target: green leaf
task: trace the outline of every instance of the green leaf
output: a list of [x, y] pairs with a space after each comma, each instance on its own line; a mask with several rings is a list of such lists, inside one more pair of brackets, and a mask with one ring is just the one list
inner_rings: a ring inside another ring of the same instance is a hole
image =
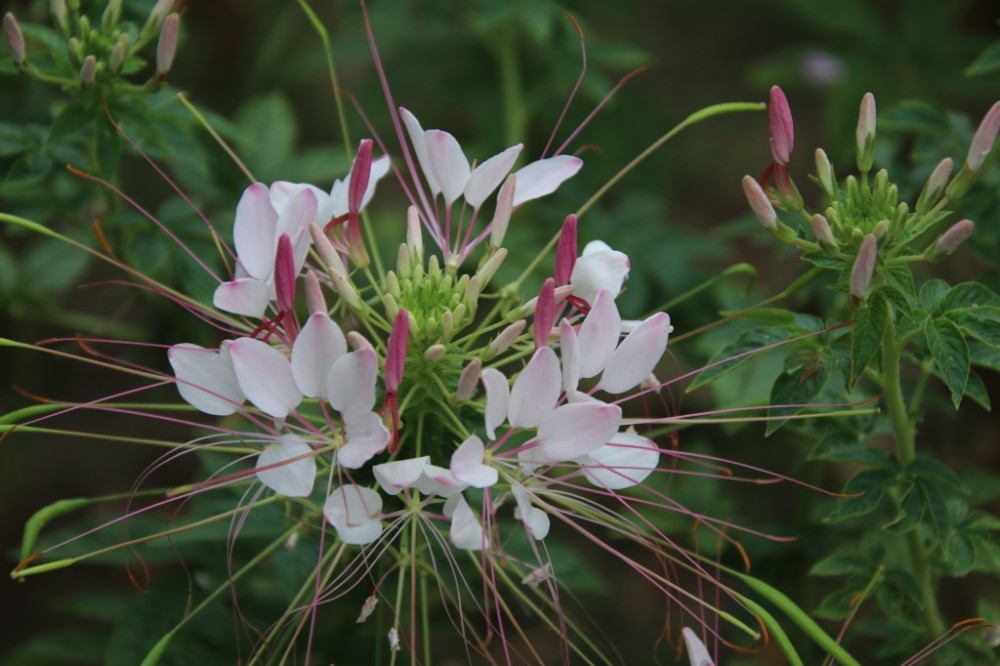
[[973, 61], [965, 70], [965, 76], [977, 76], [994, 72], [1000, 69], [1000, 39], [986, 47]]
[[237, 115], [237, 123], [242, 131], [239, 142], [242, 155], [257, 177], [266, 182], [273, 177], [284, 177], [278, 173], [282, 164], [290, 159], [296, 140], [297, 124], [292, 106], [284, 95], [276, 92], [268, 95], [252, 99], [242, 106]]
[[741, 333], [734, 342], [728, 345], [712, 358], [704, 370], [697, 375], [685, 391], [690, 392], [715, 380], [734, 370], [750, 360], [753, 352], [765, 346], [780, 342], [788, 337], [786, 329], [773, 328], [760, 328], [748, 330]]
[[32, 138], [31, 133], [25, 125], [4, 122], [0, 122], [0, 157], [8, 157], [22, 152], [28, 148], [32, 143]]
[[965, 282], [954, 286], [945, 297], [942, 302], [942, 311], [981, 306], [1000, 306], [1000, 297], [987, 287], [977, 282]]
[[884, 450], [869, 446], [864, 438], [846, 433], [837, 433], [824, 438], [810, 453], [807, 460], [814, 461], [824, 460], [835, 462], [855, 462], [879, 465], [890, 463], [893, 459], [892, 455]]
[[974, 343], [969, 346], [970, 350], [970, 355], [972, 364], [998, 372], [1000, 372], [1000, 350], [978, 343]]
[[807, 252], [802, 255], [802, 259], [811, 263], [819, 267], [839, 271], [843, 269], [845, 264], [844, 260], [831, 256], [823, 252]]
[[106, 178], [113, 177], [121, 152], [121, 139], [114, 127], [108, 122], [98, 122], [96, 134], [96, 155], [99, 172]]
[[835, 591], [823, 599], [818, 608], [814, 611], [817, 616], [826, 620], [842, 620], [849, 614], [853, 606], [854, 601], [861, 591], [853, 586], [848, 588]]
[[915, 478], [941, 483], [963, 495], [969, 495], [971, 491], [968, 485], [953, 470], [937, 460], [928, 456], [918, 456], [905, 467], [903, 471]]
[[926, 506], [927, 516], [930, 520], [936, 534], [940, 535], [952, 522], [950, 512], [949, 512], [945, 493], [942, 492], [938, 484], [924, 480], [920, 480], [915, 483], [923, 495]]
[[836, 553], [822, 559], [813, 566], [809, 571], [809, 575], [818, 576], [837, 576], [868, 572], [870, 568], [869, 563], [865, 558], [853, 553]]
[[923, 284], [920, 290], [919, 297], [919, 301], [922, 307], [930, 313], [933, 313], [949, 291], [950, 287], [944, 280], [938, 279], [932, 279]]
[[922, 493], [911, 485], [904, 494], [900, 502], [900, 509], [893, 521], [885, 525], [885, 528], [899, 534], [903, 534], [917, 527], [924, 515], [926, 507]]
[[990, 306], [979, 306], [981, 307], [959, 308], [947, 311], [944, 316], [953, 322], [967, 335], [975, 338], [987, 345], [1000, 348], [1000, 307]]
[[849, 480], [843, 489], [843, 493], [848, 496], [839, 498], [832, 512], [822, 522], [829, 524], [863, 516], [874, 512], [878, 507], [888, 489], [896, 484], [895, 474], [891, 471], [886, 469], [876, 468], [861, 471]]
[[982, 379], [976, 371], [971, 369], [966, 387], [966, 391], [965, 395], [981, 406], [985, 411], [991, 411], [991, 401], [989, 393]]
[[94, 121], [95, 115], [92, 109], [86, 108], [82, 101], [76, 100], [66, 105], [56, 116], [50, 128], [46, 141], [46, 146], [51, 146], [74, 136]]
[[925, 328], [925, 336], [939, 375], [948, 387], [954, 405], [957, 410], [965, 391], [970, 370], [970, 353], [961, 331], [953, 322], [942, 318], [932, 322]]
[[898, 263], [900, 264], [888, 264], [882, 274], [886, 279], [889, 285], [899, 292], [900, 299], [905, 301], [904, 311], [909, 311], [917, 294], [912, 272], [908, 264]]
[[[771, 407], [768, 412], [769, 417], [778, 419], [783, 416], [790, 416], [800, 412], [814, 400], [828, 379], [832, 360], [830, 349], [819, 348], [813, 350], [799, 367], [779, 375], [772, 387], [770, 398]], [[768, 436], [776, 431], [786, 423], [787, 419], [769, 421], [765, 435]], [[779, 405], [795, 405], [786, 408]]]
[[852, 365], [849, 388], [853, 388], [862, 373], [879, 351], [886, 330], [889, 311], [887, 301], [877, 291], [865, 306], [858, 310], [852, 330]]
[[975, 541], [979, 540], [972, 536], [960, 533], [956, 533], [949, 536], [946, 542], [945, 552], [949, 555], [944, 560], [944, 565], [948, 575], [956, 577], [964, 576], [971, 572], [976, 565], [977, 553]]

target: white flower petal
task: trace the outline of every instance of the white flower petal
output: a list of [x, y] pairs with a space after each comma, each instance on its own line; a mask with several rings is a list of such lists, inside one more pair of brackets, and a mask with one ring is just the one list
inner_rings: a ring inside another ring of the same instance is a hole
[[471, 508], [462, 495], [456, 495], [447, 501], [453, 502], [451, 508], [451, 526], [449, 532], [449, 537], [456, 548], [473, 551], [480, 550], [489, 545], [482, 528]]
[[188, 343], [182, 343], [171, 347], [168, 351], [168, 359], [177, 379], [176, 385], [179, 393], [185, 401], [204, 413], [222, 416], [232, 414], [243, 404], [245, 397], [238, 384], [229, 355]]
[[281, 351], [260, 340], [252, 338], [239, 338], [232, 343], [229, 349], [238, 383], [242, 391], [253, 404], [266, 413], [276, 418], [284, 418], [301, 403], [302, 395], [295, 383], [288, 360]]
[[213, 296], [213, 303], [216, 308], [228, 312], [253, 318], [261, 318], [264, 314], [270, 301], [271, 289], [266, 283], [251, 277], [246, 277], [222, 283], [216, 289]]
[[396, 495], [405, 489], [416, 486], [430, 460], [429, 455], [424, 457], [393, 461], [373, 466], [372, 470], [376, 480], [384, 492], [389, 495]]
[[451, 458], [451, 473], [457, 480], [477, 488], [485, 488], [494, 485], [498, 480], [498, 470], [484, 464], [485, 446], [478, 436], [473, 435], [466, 439], [454, 452]]
[[309, 225], [316, 221], [318, 203], [317, 196], [314, 192], [315, 188], [303, 188], [291, 197], [279, 215], [276, 230], [275, 248], [280, 234], [288, 234], [293, 248], [294, 264], [296, 274], [303, 265], [313, 238], [309, 232]]
[[490, 440], [495, 440], [495, 429], [502, 424], [506, 417], [510, 398], [510, 388], [507, 377], [500, 371], [494, 368], [488, 368], [482, 371], [481, 380], [486, 393], [485, 422], [486, 434]]
[[617, 347], [622, 325], [620, 316], [614, 301], [614, 295], [603, 289], [597, 292], [590, 311], [585, 318], [579, 331], [580, 377], [587, 378], [595, 376], [603, 370]]
[[532, 358], [518, 377], [512, 389], [508, 411], [509, 420], [512, 426], [529, 428], [538, 426], [542, 421], [554, 408], [561, 392], [562, 378], [558, 359], [554, 351], [548, 347], [538, 348]]
[[330, 368], [327, 385], [327, 395], [332, 407], [344, 414], [352, 412], [368, 412], [373, 409], [375, 401], [375, 385], [378, 369], [378, 362], [373, 349], [363, 348], [346, 354], [338, 358]]
[[433, 172], [426, 147], [425, 132], [416, 117], [407, 109], [400, 107], [399, 112], [407, 131], [421, 170], [427, 182], [433, 196], [443, 191]]
[[237, 206], [233, 230], [234, 246], [240, 263], [249, 276], [265, 281], [270, 277], [273, 271], [277, 238], [276, 232], [278, 216], [271, 204], [267, 186], [260, 183], [254, 183], [245, 190]]
[[515, 518], [522, 521], [528, 533], [536, 540], [543, 540], [548, 533], [550, 528], [550, 520], [548, 515], [542, 510], [531, 505], [529, 493], [523, 486], [513, 484], [510, 489], [516, 501]]
[[689, 659], [690, 666], [716, 666], [710, 655], [707, 649], [691, 628], [686, 627], [682, 629], [682, 633]]
[[321, 227], [327, 223], [332, 216], [332, 203], [330, 195], [311, 184], [301, 183], [294, 183], [286, 181], [276, 181], [270, 185], [269, 190], [271, 204], [279, 216], [289, 204], [290, 200], [304, 189], [312, 192], [317, 201], [315, 216], [312, 221]]
[[574, 288], [574, 295], [592, 304], [599, 290], [604, 289], [614, 296], [618, 295], [629, 272], [630, 264], [628, 257], [623, 253], [612, 249], [601, 241], [592, 241], [585, 246], [582, 255], [578, 258], [571, 275], [570, 282]]
[[[311, 494], [317, 470], [316, 462], [313, 456], [313, 449], [301, 438], [292, 434], [287, 434], [263, 450], [256, 460], [256, 476], [265, 486], [286, 497], [307, 497]], [[309, 456], [292, 462], [286, 462], [301, 456]], [[269, 469], [261, 468], [275, 466]]]
[[546, 456], [555, 461], [564, 461], [571, 460], [595, 451], [610, 440], [617, 431], [621, 420], [621, 409], [615, 405], [610, 405], [600, 402], [581, 402], [563, 405], [553, 411], [539, 427], [537, 439], [540, 447]]
[[517, 184], [513, 206], [518, 206], [528, 201], [545, 196], [553, 192], [566, 180], [576, 174], [583, 165], [583, 161], [578, 157], [566, 155], [561, 155], [529, 163], [515, 173]]
[[381, 516], [382, 500], [377, 491], [353, 484], [347, 484], [332, 491], [324, 506], [324, 516], [336, 530], [342, 542], [349, 545], [366, 545], [378, 539], [382, 531]]
[[449, 469], [430, 464], [426, 464], [421, 477], [416, 484], [417, 489], [424, 495], [435, 495], [445, 498], [450, 498], [463, 491], [468, 486], [454, 478]]
[[527, 474], [531, 474], [539, 468], [558, 463], [545, 453], [536, 440], [533, 444], [522, 447], [518, 450], [518, 460], [521, 470]]
[[325, 312], [316, 312], [310, 316], [293, 344], [291, 360], [291, 369], [297, 385], [305, 396], [327, 398], [327, 382], [331, 368], [337, 359], [347, 353], [347, 342], [342, 330]]
[[658, 467], [660, 453], [656, 445], [650, 440], [630, 432], [616, 433], [608, 442], [579, 461], [587, 479], [595, 486], [616, 490], [627, 488], [642, 482]]
[[641, 383], [655, 368], [666, 349], [669, 333], [673, 330], [668, 315], [662, 312], [649, 317], [625, 338], [612, 355], [600, 380], [599, 388], [613, 394], [618, 394], [628, 391]]
[[373, 412], [355, 412], [344, 413], [344, 424], [347, 443], [337, 451], [337, 460], [340, 465], [349, 469], [356, 469], [361, 467], [375, 456], [385, 450], [391, 438], [391, 434], [377, 414]]
[[563, 319], [560, 325], [560, 344], [563, 380], [563, 388], [569, 401], [573, 401], [580, 377], [580, 345], [575, 330], [567, 319]]
[[478, 165], [472, 172], [464, 189], [465, 199], [474, 210], [478, 210], [487, 197], [494, 192], [504, 180], [521, 152], [523, 145], [517, 144], [490, 158]]
[[431, 167], [443, 193], [446, 205], [450, 206], [463, 192], [471, 174], [471, 170], [468, 160], [454, 136], [447, 132], [440, 130], [428, 130], [424, 133], [427, 152]]

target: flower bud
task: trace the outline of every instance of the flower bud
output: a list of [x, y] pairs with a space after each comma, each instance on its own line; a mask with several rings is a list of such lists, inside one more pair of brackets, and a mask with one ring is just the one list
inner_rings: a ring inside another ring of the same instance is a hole
[[512, 212], [516, 185], [516, 176], [512, 173], [506, 179], [498, 194], [495, 213], [490, 225], [490, 246], [496, 248], [501, 247], [507, 230]]
[[117, 74], [121, 69], [125, 56], [125, 47], [122, 40], [118, 40], [115, 44], [110, 55], [108, 64], [109, 70], [112, 74]]
[[916, 212], [921, 213], [928, 209], [937, 203], [944, 191], [953, 166], [953, 162], [951, 158], [944, 158], [935, 168], [929, 177], [920, 195], [916, 204]]
[[1000, 129], [1000, 102], [996, 102], [987, 113], [980, 124], [971, 143], [966, 160], [966, 166], [972, 171], [978, 171], [986, 157], [992, 149]]
[[373, 155], [373, 140], [365, 139], [360, 142], [358, 150], [350, 172], [348, 187], [348, 201], [349, 211], [356, 214], [361, 210], [365, 193], [369, 185]]
[[423, 254], [422, 231], [418, 212], [415, 206], [410, 205], [407, 210], [407, 221], [406, 244], [412, 254], [412, 260], [420, 265], [423, 261]]
[[824, 150], [818, 148], [815, 152], [816, 173], [821, 186], [825, 194], [832, 198], [836, 198], [837, 194], [837, 187], [833, 169], [828, 157]]
[[478, 276], [473, 276], [469, 281], [465, 289], [462, 302], [470, 311], [474, 312], [476, 308], [481, 291], [481, 284]]
[[527, 323], [524, 318], [514, 322], [502, 330], [487, 346], [487, 354], [491, 357], [504, 352], [520, 337], [526, 327]]
[[874, 96], [870, 92], [865, 94], [860, 104], [859, 117], [856, 132], [856, 151], [858, 168], [863, 173], [867, 173], [872, 167], [874, 156], [874, 148], [876, 121], [876, 109]]
[[402, 278], [408, 278], [410, 275], [410, 252], [408, 247], [405, 243], [401, 243], [398, 249], [396, 266], [398, 275]]
[[875, 234], [867, 234], [864, 238], [850, 275], [849, 284], [849, 293], [859, 300], [863, 300], [873, 278], [877, 252], [877, 240]]
[[16, 66], [22, 66], [26, 59], [26, 47], [22, 31], [13, 13], [9, 12], [5, 14], [3, 23], [4, 29], [4, 34], [10, 54]]
[[173, 11], [176, 0], [159, 0], [151, 11], [146, 24], [150, 26], [155, 30], [161, 25], [169, 14]]
[[308, 270], [304, 282], [304, 292], [308, 311], [311, 315], [320, 312], [327, 313], [328, 309], [317, 274], [312, 270]]
[[158, 75], [165, 76], [169, 71], [176, 53], [179, 30], [180, 15], [176, 13], [172, 13], [165, 19], [160, 35], [157, 47], [156, 60], [156, 70]]
[[109, 0], [102, 17], [101, 26], [103, 32], [109, 33], [119, 21], [121, 13], [122, 4], [122, 0]]
[[67, 9], [65, 0], [51, 0], [50, 9], [54, 19], [61, 33], [65, 35], [69, 33], [69, 23]]
[[493, 277], [505, 259], [508, 253], [507, 249], [500, 247], [488, 256], [482, 264], [477, 270], [475, 275], [479, 278], [479, 287], [481, 289], [487, 285]]
[[547, 278], [544, 282], [538, 296], [534, 316], [533, 335], [536, 349], [547, 346], [550, 332], [555, 320], [555, 302], [554, 295], [555, 283], [553, 278]]
[[743, 178], [743, 190], [749, 204], [753, 212], [762, 225], [771, 232], [777, 230], [777, 216], [772, 204], [768, 196], [758, 182], [752, 177], [748, 175]]
[[971, 236], [974, 231], [975, 225], [971, 220], [964, 219], [955, 223], [944, 232], [936, 241], [926, 256], [931, 260], [935, 259], [941, 256], [952, 254], [959, 246]]
[[833, 251], [837, 250], [837, 244], [828, 220], [822, 214], [814, 214], [810, 221], [815, 235], [819, 244], [824, 250]]
[[374, 351], [373, 345], [360, 333], [356, 331], [350, 331], [346, 334], [346, 338], [352, 350], [357, 351], [365, 350], [365, 349]]
[[430, 363], [435, 363], [441, 360], [445, 355], [447, 351], [446, 347], [442, 344], [438, 343], [432, 345], [426, 349], [423, 355], [424, 359], [425, 360]]
[[572, 214], [567, 216], [561, 230], [556, 250], [555, 267], [555, 282], [558, 287], [569, 283], [577, 257], [577, 216]]
[[81, 85], [85, 90], [93, 84], [96, 74], [97, 64], [96, 57], [92, 54], [85, 57], [82, 64], [79, 77]]
[[787, 165], [793, 148], [794, 140], [794, 133], [792, 117], [787, 100], [782, 90], [777, 86], [771, 86], [768, 108], [769, 118], [770, 143], [773, 158], [775, 162], [781, 165]]
[[290, 312], [294, 309], [297, 273], [296, 275], [294, 251], [290, 237], [287, 233], [282, 233], [278, 241], [274, 270], [274, 282], [277, 306], [279, 311]]
[[876, 223], [873, 232], [877, 240], [882, 240], [886, 235], [889, 229], [889, 224], [888, 220], [883, 219]]
[[466, 366], [460, 375], [455, 393], [455, 400], [458, 402], [464, 402], [470, 399], [474, 393], [479, 383], [482, 372], [482, 360], [475, 356]]
[[83, 49], [81, 41], [76, 36], [68, 38], [67, 45], [69, 54], [73, 61], [82, 63], [83, 57]]

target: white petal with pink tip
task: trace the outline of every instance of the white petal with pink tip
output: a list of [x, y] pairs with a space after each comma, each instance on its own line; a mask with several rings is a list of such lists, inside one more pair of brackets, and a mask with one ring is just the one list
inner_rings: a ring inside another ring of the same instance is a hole
[[259, 318], [263, 316], [271, 299], [271, 287], [266, 283], [251, 277], [246, 277], [221, 283], [216, 289], [213, 295], [213, 305], [218, 309], [235, 314], [255, 318]]
[[276, 418], [284, 418], [301, 403], [302, 395], [295, 383], [288, 360], [281, 351], [260, 340], [252, 338], [239, 338], [232, 343], [229, 350], [237, 380], [242, 391], [251, 402], [262, 411]]
[[529, 535], [538, 540], [543, 540], [550, 530], [550, 520], [548, 515], [542, 510], [532, 505], [528, 491], [522, 486], [513, 483], [511, 491], [516, 501], [515, 518], [522, 521]]
[[277, 237], [276, 233], [278, 216], [271, 204], [268, 188], [261, 183], [254, 183], [245, 190], [237, 206], [233, 230], [234, 246], [240, 262], [249, 276], [265, 281], [272, 275]]
[[337, 460], [340, 465], [349, 469], [356, 469], [361, 467], [375, 456], [385, 450], [391, 438], [391, 434], [377, 414], [373, 412], [345, 412], [344, 417], [344, 422], [346, 442], [337, 452]]
[[204, 413], [221, 416], [232, 414], [243, 404], [245, 397], [238, 383], [230, 358], [227, 353], [223, 353], [187, 343], [172, 346], [168, 351], [168, 359], [175, 373], [178, 392], [185, 401]]
[[333, 364], [330, 369], [327, 382], [327, 396], [332, 407], [344, 414], [355, 412], [368, 412], [373, 409], [375, 401], [375, 385], [378, 369], [378, 361], [373, 350], [365, 348], [341, 356]]
[[537, 441], [543, 453], [552, 461], [568, 461], [593, 452], [609, 441], [617, 431], [621, 420], [621, 409], [615, 405], [610, 405], [600, 402], [581, 402], [563, 405], [553, 411], [538, 428]]
[[451, 473], [458, 480], [475, 488], [486, 488], [495, 484], [498, 480], [498, 470], [484, 464], [485, 446], [478, 436], [473, 435], [466, 439], [454, 452], [451, 459]]
[[416, 486], [430, 460], [428, 455], [423, 457], [393, 461], [373, 466], [372, 470], [376, 480], [385, 493], [391, 495], [398, 495], [402, 490]]
[[377, 491], [353, 484], [347, 484], [332, 491], [324, 504], [324, 516], [336, 530], [340, 540], [349, 545], [366, 545], [378, 539], [382, 532], [381, 516], [382, 500]]
[[512, 388], [508, 410], [508, 417], [512, 427], [529, 428], [538, 426], [542, 421], [554, 408], [561, 392], [562, 378], [558, 359], [554, 351], [548, 347], [538, 348], [532, 358], [519, 375]]
[[510, 397], [510, 388], [507, 377], [500, 371], [494, 368], [488, 368], [482, 371], [481, 380], [486, 393], [485, 422], [486, 434], [490, 440], [495, 440], [495, 429], [501, 425], [506, 418]]
[[587, 479], [595, 486], [616, 490], [627, 488], [642, 482], [655, 470], [659, 462], [659, 450], [654, 442], [631, 432], [616, 433], [607, 443], [579, 460]]
[[310, 316], [293, 344], [291, 360], [292, 373], [299, 388], [305, 396], [327, 398], [329, 371], [338, 358], [347, 353], [346, 339], [340, 327], [324, 312], [316, 312]]
[[456, 548], [473, 551], [480, 550], [489, 545], [481, 525], [467, 502], [462, 495], [456, 495], [447, 500], [445, 512], [451, 519], [451, 526], [449, 532], [449, 537]]
[[528, 201], [545, 196], [555, 191], [563, 182], [576, 174], [583, 165], [583, 161], [578, 157], [567, 155], [561, 155], [544, 159], [527, 164], [516, 172], [517, 184], [513, 205], [518, 206]]
[[311, 494], [317, 469], [312, 448], [302, 439], [296, 435], [286, 434], [275, 443], [265, 448], [257, 458], [255, 475], [264, 485], [279, 494], [288, 497], [306, 497]]
[[707, 649], [692, 629], [686, 627], [682, 629], [682, 633], [690, 664], [690, 666], [716, 666], [712, 658]]
[[434, 175], [442, 190], [446, 205], [450, 206], [462, 194], [472, 172], [468, 160], [454, 136], [447, 132], [440, 130], [429, 130], [424, 133], [427, 153]]
[[484, 161], [473, 170], [464, 189], [465, 199], [473, 209], [478, 210], [487, 197], [503, 182], [523, 148], [523, 144], [517, 144]]
[[618, 344], [622, 326], [621, 319], [612, 294], [606, 290], [602, 289], [597, 292], [590, 311], [584, 319], [579, 332], [580, 376], [586, 379], [595, 376], [605, 368]]
[[599, 383], [599, 388], [613, 394], [619, 394], [627, 391], [638, 385], [652, 373], [666, 349], [669, 333], [673, 331], [668, 314], [660, 312], [646, 319], [622, 341], [610, 359]]

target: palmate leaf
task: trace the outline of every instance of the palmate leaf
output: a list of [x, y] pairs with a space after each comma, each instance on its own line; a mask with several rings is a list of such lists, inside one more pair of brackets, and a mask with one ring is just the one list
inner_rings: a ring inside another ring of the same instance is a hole
[[786, 339], [790, 333], [787, 329], [770, 327], [753, 329], [742, 332], [735, 341], [728, 345], [712, 358], [705, 370], [699, 373], [689, 385], [685, 391], [689, 392], [716, 380], [744, 364], [752, 358], [752, 352], [765, 346], [774, 344]]
[[[794, 415], [802, 411], [819, 393], [829, 377], [833, 360], [832, 353], [828, 348], [819, 348], [809, 355], [806, 362], [778, 376], [772, 388], [770, 399], [771, 408], [768, 413], [771, 418]], [[769, 421], [765, 435], [768, 436], [787, 423], [787, 419]], [[792, 407], [776, 407], [780, 405], [796, 405]]]
[[954, 406], [957, 409], [965, 393], [970, 370], [970, 353], [961, 330], [951, 320], [940, 318], [931, 322], [925, 329], [925, 336], [938, 374], [948, 387]]
[[852, 327], [852, 345], [851, 350], [852, 364], [849, 385], [852, 389], [861, 375], [880, 349], [888, 322], [889, 310], [888, 302], [880, 292], [875, 292], [869, 300], [866, 306], [861, 308], [858, 312]]
[[1000, 307], [992, 306], [958, 308], [947, 311], [944, 316], [958, 326], [965, 335], [975, 338], [983, 343], [992, 347], [1000, 348]]

